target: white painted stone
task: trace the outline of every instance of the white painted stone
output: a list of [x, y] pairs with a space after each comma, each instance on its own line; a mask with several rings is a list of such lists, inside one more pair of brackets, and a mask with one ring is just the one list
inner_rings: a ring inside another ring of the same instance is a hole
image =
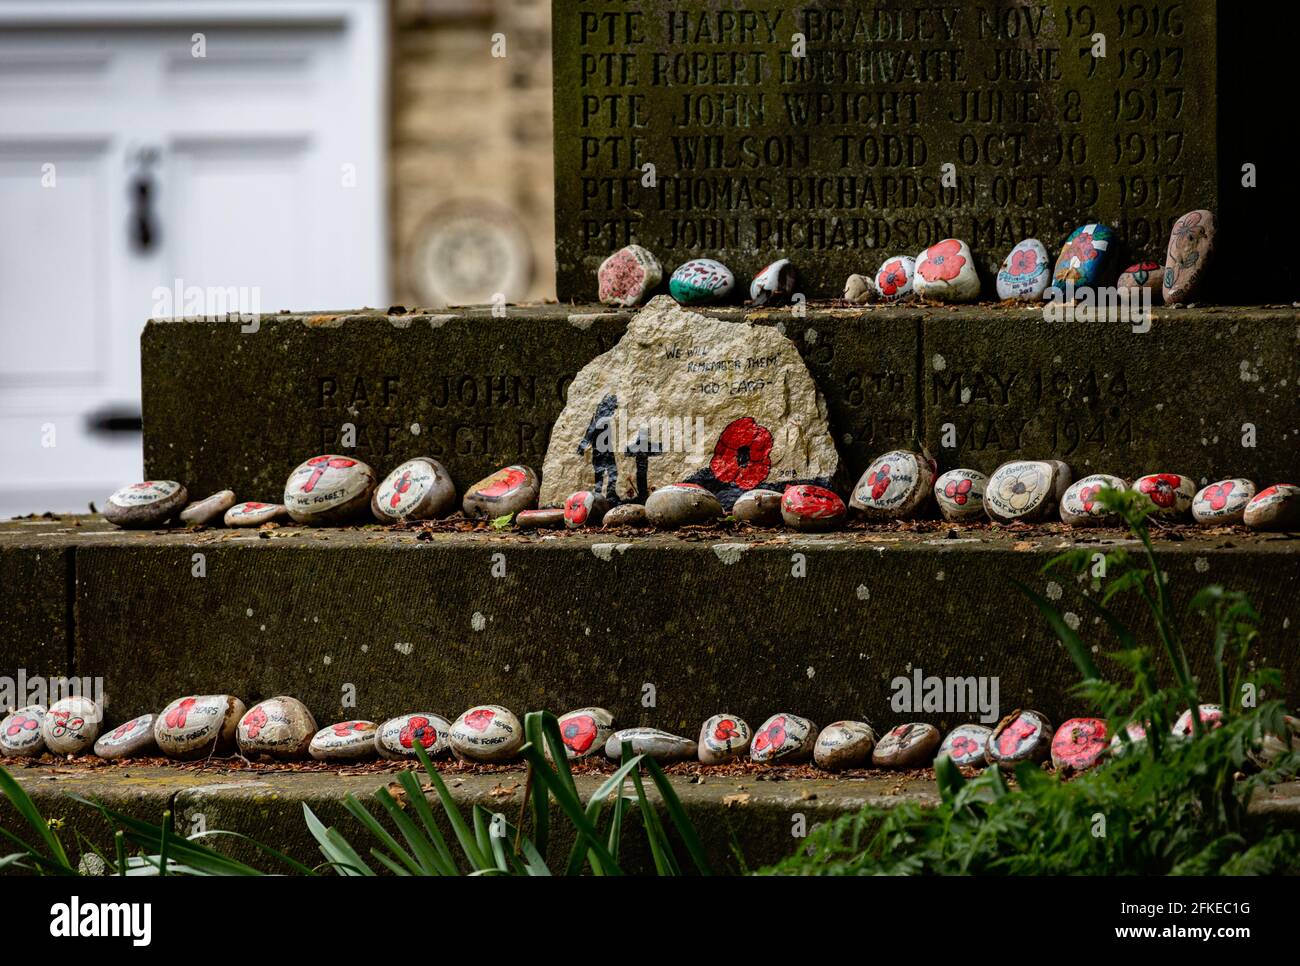
[[936, 757], [947, 754], [958, 767], [983, 768], [987, 765], [985, 751], [988, 739], [992, 732], [991, 728], [981, 725], [972, 723], [957, 726], [946, 735], [939, 746]]
[[430, 457], [417, 457], [404, 462], [392, 470], [374, 491], [371, 502], [372, 514], [382, 523], [391, 523], [406, 519], [425, 520], [440, 518], [452, 512], [456, 507], [456, 490], [449, 473], [441, 463]]
[[496, 705], [478, 705], [464, 711], [452, 725], [449, 737], [449, 744], [454, 754], [460, 759], [490, 762], [507, 760], [514, 757], [525, 742], [523, 727], [516, 716], [506, 708]]
[[396, 760], [416, 757], [415, 746], [420, 745], [431, 759], [448, 752], [451, 723], [444, 717], [431, 712], [416, 712], [389, 719], [381, 724], [375, 733], [374, 740], [375, 750], [385, 759]]
[[936, 479], [933, 486], [933, 494], [942, 516], [950, 522], [962, 522], [984, 515], [984, 495], [988, 482], [988, 477], [979, 471], [963, 468], [957, 468], [945, 472]]
[[814, 761], [819, 768], [832, 771], [853, 768], [865, 767], [868, 763], [875, 746], [875, 733], [866, 722], [846, 720], [834, 722], [821, 730], [815, 741], [813, 755]]
[[585, 707], [568, 712], [558, 718], [559, 731], [569, 759], [578, 759], [601, 753], [614, 730], [614, 717], [608, 710], [598, 707]]
[[[1204, 726], [1206, 731], [1213, 730], [1222, 726], [1222, 708], [1215, 704], [1201, 704], [1198, 709], [1200, 721]], [[1193, 736], [1194, 730], [1190, 707], [1184, 710], [1176, 721], [1171, 730], [1173, 736], [1183, 738], [1189, 738]]]
[[636, 727], [620, 730], [611, 735], [605, 745], [605, 755], [612, 760], [620, 761], [622, 757], [622, 743], [629, 742], [634, 755], [645, 755], [659, 762], [668, 763], [695, 758], [697, 753], [697, 745], [695, 741], [659, 729], [647, 727]]
[[990, 478], [985, 493], [984, 502], [987, 515], [995, 521], [1012, 522], [1035, 522], [1046, 518], [1056, 510], [1059, 500], [1070, 481], [1069, 467], [1057, 460], [1015, 460], [1003, 464], [996, 469]]
[[283, 504], [249, 501], [236, 504], [226, 511], [224, 518], [226, 526], [234, 528], [259, 526], [265, 523], [280, 521], [288, 519], [288, 513]]
[[1052, 265], [1046, 248], [1039, 239], [1029, 238], [1017, 243], [1002, 264], [997, 276], [996, 285], [998, 297], [1004, 300], [1041, 301], [1052, 276]]
[[750, 758], [756, 762], [791, 764], [807, 761], [812, 757], [817, 734], [816, 725], [808, 719], [786, 712], [781, 712], [770, 717], [755, 731], [750, 746]]
[[44, 705], [29, 705], [15, 710], [0, 721], [0, 755], [8, 757], [37, 757], [46, 750], [42, 731], [42, 722], [47, 710]]
[[750, 299], [755, 306], [777, 305], [788, 301], [793, 294], [797, 284], [797, 273], [789, 259], [782, 258], [771, 263], [754, 276], [750, 288]]
[[703, 723], [697, 743], [698, 759], [705, 764], [720, 764], [746, 755], [750, 748], [753, 735], [752, 730], [744, 720], [736, 715], [722, 713], [711, 716]]
[[[522, 465], [512, 465], [501, 469], [474, 484], [466, 490], [462, 503], [464, 514], [472, 519], [493, 519], [536, 507], [538, 503], [538, 476], [532, 468]], [[563, 501], [565, 494], [558, 499], [547, 503]]]
[[1059, 510], [1062, 521], [1072, 526], [1091, 526], [1110, 525], [1119, 521], [1117, 515], [1107, 511], [1097, 495], [1106, 487], [1122, 491], [1127, 489], [1127, 484], [1120, 478], [1105, 474], [1092, 474], [1070, 484], [1062, 497]]
[[247, 756], [265, 755], [285, 760], [303, 757], [318, 729], [317, 724], [309, 709], [298, 699], [287, 696], [278, 696], [260, 702], [248, 710], [240, 719], [236, 731], [236, 740], [241, 753]]
[[154, 733], [155, 714], [146, 714], [137, 717], [101, 734], [94, 744], [94, 752], [98, 757], [106, 759], [115, 759], [150, 756], [159, 753]]
[[1206, 525], [1226, 525], [1242, 523], [1247, 506], [1256, 494], [1255, 483], [1242, 477], [1218, 481], [1200, 489], [1193, 498], [1191, 510], [1194, 521]]
[[91, 749], [101, 729], [102, 723], [102, 713], [96, 702], [81, 696], [72, 696], [57, 701], [51, 705], [43, 718], [41, 728], [45, 746], [52, 753], [63, 755], [75, 755], [85, 753]]
[[308, 753], [313, 759], [331, 761], [353, 761], [376, 757], [375, 739], [378, 728], [375, 722], [364, 720], [348, 720], [323, 727], [313, 735], [308, 746]]
[[223, 514], [235, 504], [236, 500], [234, 492], [227, 489], [218, 492], [204, 499], [189, 504], [179, 515], [179, 519], [182, 524], [190, 526], [206, 526], [221, 518]]
[[376, 475], [369, 465], [355, 458], [331, 454], [323, 454], [307, 460], [294, 469], [286, 482], [282, 501], [292, 519], [299, 524], [329, 526], [356, 522], [364, 513], [376, 484]]
[[866, 519], [896, 519], [909, 517], [916, 513], [932, 495], [934, 482], [934, 465], [924, 455], [897, 449], [876, 458], [862, 475], [854, 489], [849, 504]]
[[897, 768], [914, 768], [929, 765], [940, 743], [941, 734], [929, 723], [914, 722], [897, 726], [879, 738], [872, 755], [872, 763], [878, 767]]
[[986, 758], [989, 764], [1008, 769], [1023, 761], [1041, 762], [1050, 755], [1051, 743], [1054, 732], [1050, 721], [1042, 714], [1032, 710], [1018, 709], [1003, 718], [993, 730], [986, 744]]
[[963, 240], [948, 238], [927, 248], [918, 255], [915, 261], [914, 288], [918, 295], [930, 301], [947, 302], [970, 302], [978, 299], [981, 287], [973, 256], [967, 244]]
[[105, 520], [121, 528], [147, 528], [161, 526], [174, 516], [188, 501], [188, 491], [177, 481], [145, 481], [120, 488], [109, 497], [103, 511]]
[[174, 700], [159, 713], [154, 724], [155, 741], [166, 756], [180, 758], [195, 758], [213, 754], [225, 754], [234, 748], [236, 727], [246, 710], [244, 703], [234, 695], [192, 695]]
[[734, 272], [716, 259], [700, 258], [691, 260], [677, 267], [670, 276], [669, 287], [672, 298], [683, 304], [696, 304], [720, 302], [729, 296], [735, 284]]
[[875, 286], [881, 300], [887, 302], [902, 301], [914, 293], [915, 260], [909, 256], [893, 256], [884, 261], [875, 275]]
[[1152, 516], [1171, 518], [1186, 515], [1189, 511], [1197, 489], [1195, 482], [1188, 477], [1179, 474], [1167, 473], [1157, 473], [1140, 477], [1134, 481], [1133, 489], [1144, 496], [1152, 508]]
[[1288, 531], [1300, 529], [1300, 486], [1279, 483], [1269, 487], [1255, 495], [1246, 506], [1243, 516], [1244, 523], [1253, 529], [1277, 531]]

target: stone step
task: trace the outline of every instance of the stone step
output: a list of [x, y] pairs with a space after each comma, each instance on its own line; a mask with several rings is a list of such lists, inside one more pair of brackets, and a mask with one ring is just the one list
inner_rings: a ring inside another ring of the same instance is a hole
[[[1062, 458], [1076, 473], [1105, 472], [1129, 478], [1156, 471], [1178, 472], [1203, 482], [1243, 475], [1263, 486], [1300, 476], [1295, 449], [1300, 416], [1297, 311], [1288, 307], [1156, 309], [1147, 332], [1116, 320], [1044, 320], [1043, 308], [871, 306], [769, 310], [713, 309], [714, 317], [779, 327], [794, 341], [828, 402], [832, 433], [855, 479], [879, 453], [920, 440], [945, 469], [964, 465], [988, 472], [1011, 457]], [[462, 488], [504, 465], [524, 461], [540, 471], [549, 435], [574, 374], [621, 338], [631, 314], [598, 306], [508, 306], [502, 318], [483, 307], [441, 313], [280, 313], [243, 326], [238, 320], [149, 322], [142, 337], [145, 476], [185, 482], [196, 497], [231, 487], [240, 499], [279, 500], [289, 471], [309, 455], [340, 450], [369, 461], [381, 474], [413, 455], [430, 455], [442, 461]]]
[[[1115, 649], [1084, 598], [1096, 591], [1091, 577], [1041, 569], [1072, 546], [1098, 553], [1136, 546], [1119, 531], [1072, 532], [1059, 525], [1003, 529], [920, 523], [813, 536], [785, 532], [702, 530], [685, 534], [457, 532], [455, 523], [431, 530], [303, 529], [137, 532], [115, 530], [96, 517], [18, 520], [0, 525], [0, 628], [6, 641], [0, 675], [64, 673], [102, 679], [110, 721], [119, 722], [188, 693], [230, 692], [249, 702], [287, 692], [305, 701], [321, 724], [356, 716], [378, 719], [420, 709], [453, 716], [476, 702], [500, 703], [517, 711], [603, 705], [625, 726], [647, 723], [694, 736], [705, 717], [725, 710], [756, 724], [782, 710], [820, 722], [864, 718], [879, 729], [918, 717], [944, 728], [981, 716], [976, 699], [935, 712], [896, 704], [913, 675], [974, 679], [989, 707], [995, 683], [999, 711], [1033, 706], [1055, 721], [1091, 711], [1070, 693], [1079, 675], [1042, 618], [1009, 582], [1014, 577], [1051, 599], [1101, 655]], [[1211, 583], [1248, 591], [1262, 619], [1254, 661], [1283, 671], [1291, 705], [1300, 704], [1300, 651], [1295, 646], [1295, 587], [1300, 584], [1300, 540], [1228, 530], [1206, 535], [1186, 527], [1156, 535], [1157, 553], [1179, 615], [1194, 592]], [[1197, 671], [1209, 673], [1209, 626], [1191, 622], [1185, 631]], [[1141, 640], [1152, 640], [1150, 623], [1128, 594], [1116, 606]]]

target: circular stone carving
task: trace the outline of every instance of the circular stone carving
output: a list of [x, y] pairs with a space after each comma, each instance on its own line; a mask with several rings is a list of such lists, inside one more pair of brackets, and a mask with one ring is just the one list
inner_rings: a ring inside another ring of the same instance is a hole
[[533, 262], [530, 240], [519, 219], [509, 210], [493, 202], [475, 200], [450, 203], [435, 210], [417, 232], [413, 251], [411, 279], [422, 300], [432, 305], [465, 305], [490, 303], [497, 293], [503, 294], [508, 302], [524, 298], [532, 282]]

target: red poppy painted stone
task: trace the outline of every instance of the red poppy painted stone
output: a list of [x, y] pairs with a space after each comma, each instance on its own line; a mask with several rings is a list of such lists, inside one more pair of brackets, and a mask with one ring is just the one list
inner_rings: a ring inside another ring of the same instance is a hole
[[1016, 244], [1003, 262], [996, 279], [996, 289], [999, 298], [1005, 300], [1041, 301], [1051, 279], [1052, 269], [1048, 252], [1042, 242], [1034, 238], [1028, 238]]
[[287, 509], [281, 504], [250, 501], [236, 504], [225, 512], [224, 521], [227, 527], [254, 527], [288, 518]]
[[802, 532], [823, 532], [837, 529], [844, 524], [847, 514], [847, 509], [842, 499], [832, 491], [823, 487], [811, 485], [797, 485], [786, 488], [780, 504], [782, 518], [787, 526]]
[[926, 723], [915, 722], [896, 726], [879, 738], [872, 754], [872, 763], [878, 767], [891, 768], [913, 768], [930, 764], [940, 743], [941, 735], [933, 726]]
[[633, 244], [626, 246], [605, 259], [597, 271], [599, 300], [604, 304], [622, 307], [630, 307], [642, 303], [662, 280], [662, 266], [655, 256], [643, 246]]
[[220, 694], [188, 696], [174, 700], [159, 713], [154, 724], [155, 739], [161, 751], [168, 756], [182, 759], [195, 758], [213, 754], [223, 754], [234, 748], [236, 727], [246, 711], [244, 703], [236, 696]]
[[1109, 525], [1118, 522], [1118, 516], [1107, 509], [1098, 497], [1105, 487], [1122, 491], [1127, 489], [1127, 484], [1120, 478], [1105, 474], [1092, 474], [1072, 483], [1065, 491], [1060, 504], [1060, 517], [1064, 523], [1075, 527]]
[[1121, 272], [1116, 283], [1116, 289], [1126, 296], [1131, 297], [1145, 290], [1151, 293], [1152, 304], [1159, 304], [1161, 297], [1163, 270], [1159, 264], [1149, 261], [1144, 261], [1129, 266]]
[[282, 501], [291, 518], [297, 523], [315, 526], [329, 526], [355, 522], [364, 514], [376, 483], [375, 473], [369, 465], [355, 458], [331, 454], [323, 454], [307, 460], [294, 469], [286, 482]]
[[415, 745], [420, 745], [431, 759], [450, 751], [449, 738], [451, 723], [444, 717], [431, 712], [416, 712], [389, 719], [381, 724], [374, 734], [374, 747], [381, 757], [390, 760], [416, 758]]
[[602, 752], [607, 741], [614, 730], [614, 717], [608, 710], [598, 707], [587, 707], [568, 712], [558, 718], [559, 731], [568, 759], [579, 759]]
[[1059, 498], [1070, 482], [1069, 468], [1057, 460], [1015, 460], [1001, 465], [992, 474], [985, 492], [984, 502], [987, 515], [995, 521], [1012, 522], [1033, 522], [1047, 518], [1057, 507]]
[[371, 500], [371, 509], [374, 517], [382, 523], [393, 523], [405, 519], [424, 520], [440, 518], [453, 511], [456, 505], [456, 489], [447, 470], [438, 461], [428, 457], [416, 457], [401, 464], [391, 471], [376, 488]]
[[607, 739], [604, 750], [607, 757], [615, 761], [622, 760], [622, 744], [630, 743], [633, 755], [645, 755], [659, 762], [668, 763], [696, 758], [697, 746], [695, 741], [659, 729], [647, 727], [636, 727], [617, 731]]
[[736, 520], [756, 526], [767, 527], [778, 527], [783, 523], [782, 506], [783, 495], [780, 491], [764, 488], [758, 488], [743, 493], [732, 506], [731, 514]]
[[749, 751], [753, 735], [752, 730], [744, 720], [736, 715], [722, 713], [713, 715], [703, 723], [697, 743], [697, 752], [699, 760], [705, 764], [719, 764], [744, 756]]
[[145, 481], [120, 488], [109, 497], [103, 511], [105, 519], [118, 527], [132, 529], [161, 526], [185, 506], [188, 501], [188, 492], [184, 486], [174, 481]]
[[1201, 525], [1229, 525], [1243, 522], [1245, 510], [1256, 493], [1256, 487], [1252, 481], [1242, 478], [1222, 480], [1204, 487], [1195, 494], [1191, 508], [1193, 519]]
[[100, 733], [102, 721], [102, 713], [96, 702], [81, 696], [73, 696], [59, 700], [51, 705], [43, 718], [41, 726], [42, 735], [47, 750], [55, 754], [74, 755], [89, 751]]
[[1144, 496], [1150, 505], [1154, 516], [1170, 518], [1187, 514], [1197, 490], [1196, 484], [1189, 477], [1171, 473], [1159, 473], [1143, 476], [1134, 481], [1133, 489]]
[[837, 721], [823, 728], [814, 742], [813, 757], [815, 764], [822, 769], [833, 771], [851, 768], [865, 767], [869, 761], [875, 746], [875, 733], [867, 723], [859, 721]]
[[989, 477], [978, 471], [961, 468], [944, 472], [935, 481], [933, 487], [934, 498], [944, 519], [950, 522], [960, 522], [984, 515], [984, 496]]
[[1018, 709], [1003, 718], [993, 730], [986, 744], [985, 753], [987, 762], [1008, 769], [1023, 761], [1040, 762], [1049, 757], [1053, 732], [1050, 721], [1043, 715], [1035, 711]]
[[582, 490], [571, 494], [565, 502], [564, 511], [564, 520], [566, 528], [575, 529], [586, 526], [597, 527], [601, 525], [605, 516], [609, 509], [609, 502], [605, 497], [590, 490]]
[[683, 526], [709, 523], [721, 518], [725, 513], [716, 496], [698, 484], [669, 484], [653, 491], [646, 500], [645, 509], [649, 523], [656, 528], [668, 530], [677, 529]]
[[[1201, 704], [1198, 709], [1200, 720], [1206, 731], [1216, 729], [1222, 726], [1222, 709], [1219, 705], [1209, 704]], [[1194, 730], [1190, 709], [1185, 709], [1176, 721], [1171, 730], [1173, 736], [1181, 738], [1188, 738], [1193, 736]]]
[[1167, 249], [1162, 287], [1163, 300], [1167, 304], [1191, 301], [1203, 286], [1207, 272], [1213, 260], [1215, 250], [1216, 220], [1213, 212], [1204, 209], [1188, 212], [1174, 223]]
[[541, 509], [521, 510], [515, 515], [514, 524], [520, 529], [536, 530], [547, 529], [563, 529], [566, 525], [565, 512], [564, 508], [543, 508]]
[[227, 489], [218, 492], [204, 499], [190, 503], [179, 515], [180, 523], [190, 526], [206, 526], [221, 518], [236, 502], [235, 493]]
[[471, 708], [462, 713], [452, 725], [449, 737], [449, 743], [453, 753], [460, 759], [490, 762], [506, 760], [514, 757], [525, 742], [523, 728], [515, 715], [504, 707], [495, 705], [479, 705]]
[[1300, 529], [1300, 487], [1290, 484], [1279, 483], [1269, 487], [1255, 495], [1246, 506], [1243, 515], [1244, 524], [1252, 529], [1275, 531], [1288, 531]]
[[101, 734], [94, 744], [94, 753], [99, 757], [105, 759], [118, 759], [149, 756], [157, 753], [158, 749], [154, 734], [155, 715], [145, 713]]
[[1091, 223], [1076, 228], [1067, 239], [1063, 246], [1055, 266], [1052, 284], [1056, 292], [1068, 299], [1078, 296], [1083, 289], [1092, 289], [1105, 284], [1113, 277], [1113, 270], [1115, 233], [1108, 225]]
[[988, 763], [985, 757], [985, 748], [993, 729], [974, 723], [957, 726], [945, 736], [938, 749], [936, 757], [946, 754], [959, 767], [983, 769]]
[[1051, 741], [1051, 756], [1053, 764], [1059, 771], [1074, 772], [1086, 770], [1096, 765], [1108, 751], [1109, 744], [1105, 720], [1085, 717], [1069, 719], [1058, 728]]
[[972, 254], [967, 244], [963, 240], [948, 238], [927, 248], [918, 255], [915, 261], [914, 288], [918, 295], [927, 300], [943, 302], [970, 302], [979, 299], [981, 285]]
[[376, 756], [375, 738], [378, 728], [375, 722], [364, 720], [348, 720], [326, 726], [314, 734], [308, 746], [308, 753], [314, 760], [335, 761], [352, 761], [372, 758]]
[[909, 256], [894, 256], [887, 259], [879, 268], [874, 278], [876, 290], [881, 300], [887, 302], [901, 301], [914, 293], [915, 260]]
[[843, 300], [855, 304], [865, 304], [876, 301], [879, 296], [872, 278], [859, 274], [851, 274], [846, 280], [842, 296]]
[[287, 696], [277, 696], [258, 703], [247, 711], [240, 719], [236, 731], [236, 740], [241, 753], [248, 757], [263, 755], [286, 760], [303, 757], [319, 727], [309, 709], [300, 700]]
[[755, 732], [750, 745], [750, 759], [756, 762], [791, 764], [809, 760], [812, 756], [817, 733], [816, 725], [808, 719], [785, 712], [770, 716]]
[[788, 301], [794, 293], [797, 283], [797, 273], [792, 263], [787, 259], [782, 258], [771, 263], [754, 276], [750, 286], [750, 299], [755, 306], [777, 305]]
[[474, 484], [466, 490], [462, 503], [464, 514], [472, 519], [493, 519], [536, 507], [538, 503], [538, 476], [529, 466], [513, 465], [501, 469]]
[[47, 709], [41, 705], [30, 705], [15, 710], [0, 721], [0, 755], [8, 757], [29, 757], [38, 756], [45, 751], [45, 747], [41, 727]]
[[865, 519], [907, 518], [915, 514], [932, 495], [934, 480], [934, 468], [929, 459], [920, 454], [900, 450], [886, 453], [876, 458], [859, 479], [850, 500], [850, 505]]
[[605, 515], [602, 523], [603, 529], [613, 529], [623, 527], [647, 528], [651, 525], [644, 505], [636, 503], [625, 503], [610, 509]]

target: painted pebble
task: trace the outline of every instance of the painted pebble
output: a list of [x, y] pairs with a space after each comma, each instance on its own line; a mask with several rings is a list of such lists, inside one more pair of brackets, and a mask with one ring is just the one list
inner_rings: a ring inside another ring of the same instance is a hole
[[791, 262], [783, 258], [768, 265], [755, 275], [750, 286], [750, 299], [755, 306], [777, 305], [788, 301], [794, 293], [797, 283], [797, 273]]
[[999, 299], [1030, 301], [1041, 300], [1051, 278], [1052, 271], [1049, 255], [1045, 246], [1037, 238], [1028, 238], [1016, 244], [1003, 262], [996, 279], [996, 288]]
[[228, 752], [234, 748], [236, 727], [246, 711], [244, 703], [234, 695], [191, 695], [173, 701], [157, 715], [154, 728], [155, 739], [161, 751], [167, 756], [184, 759]]
[[695, 758], [697, 753], [697, 745], [695, 741], [659, 729], [647, 727], [637, 727], [617, 731], [607, 739], [604, 750], [607, 757], [615, 761], [622, 760], [622, 743], [629, 742], [634, 755], [645, 755], [659, 762], [667, 763]]
[[1047, 518], [1056, 508], [1063, 489], [1069, 488], [1069, 468], [1057, 460], [1017, 460], [1002, 464], [996, 469], [990, 478], [984, 497], [985, 510], [992, 520], [1006, 522], [1031, 522]]
[[567, 528], [574, 529], [586, 526], [599, 527], [609, 509], [609, 502], [605, 497], [592, 491], [576, 491], [567, 498], [564, 508], [564, 523]]
[[969, 768], [984, 768], [988, 763], [985, 757], [985, 748], [993, 729], [977, 724], [965, 724], [956, 727], [945, 736], [935, 757], [946, 754], [956, 766]]
[[629, 307], [641, 304], [662, 280], [662, 266], [654, 255], [643, 246], [632, 244], [621, 249], [605, 259], [597, 270], [599, 300], [604, 304], [622, 307]]
[[936, 479], [933, 488], [935, 500], [944, 519], [950, 522], [960, 522], [984, 515], [984, 496], [989, 478], [981, 472], [969, 469], [960, 468], [947, 471]]
[[448, 752], [451, 723], [442, 716], [429, 712], [417, 712], [392, 718], [382, 723], [374, 733], [374, 748], [382, 758], [390, 760], [416, 758], [415, 745], [422, 747], [430, 759]]
[[705, 764], [719, 764], [744, 756], [749, 752], [753, 736], [752, 730], [743, 719], [735, 715], [723, 713], [713, 715], [703, 723], [697, 743], [698, 759]]
[[471, 708], [462, 713], [452, 725], [449, 737], [449, 744], [454, 754], [460, 759], [490, 762], [506, 760], [514, 757], [525, 742], [523, 728], [515, 715], [505, 707], [494, 705], [480, 705]]
[[602, 522], [604, 529], [611, 529], [621, 527], [628, 527], [645, 528], [651, 526], [644, 504], [626, 503], [612, 508], [606, 513]]
[[1058, 728], [1051, 742], [1051, 757], [1053, 764], [1059, 771], [1074, 772], [1086, 770], [1096, 765], [1107, 752], [1109, 744], [1107, 734], [1106, 722], [1100, 718], [1070, 718]]
[[474, 484], [465, 493], [462, 503], [464, 514], [472, 519], [494, 519], [536, 507], [539, 485], [537, 474], [529, 467], [521, 465], [513, 465], [501, 469]]
[[1183, 475], [1167, 473], [1158, 473], [1140, 477], [1133, 483], [1133, 489], [1142, 494], [1153, 508], [1154, 515], [1162, 517], [1175, 517], [1184, 515], [1189, 511], [1197, 489], [1194, 481]]
[[1060, 296], [1071, 299], [1086, 288], [1093, 289], [1108, 282], [1112, 272], [1114, 232], [1108, 225], [1094, 223], [1081, 226], [1073, 231], [1063, 246], [1057, 260], [1053, 276], [1053, 287]]
[[1160, 302], [1163, 273], [1162, 267], [1156, 262], [1144, 261], [1127, 266], [1120, 274], [1116, 283], [1117, 290], [1127, 298], [1132, 299], [1145, 291], [1151, 293], [1151, 300], [1153, 304]]
[[101, 730], [102, 714], [96, 702], [81, 696], [72, 696], [53, 703], [43, 717], [41, 729], [46, 749], [53, 753], [63, 755], [76, 755], [90, 750]]
[[354, 522], [364, 513], [376, 484], [376, 475], [369, 465], [354, 458], [330, 454], [312, 457], [295, 468], [286, 482], [282, 501], [292, 519], [299, 524], [327, 526]]
[[778, 713], [768, 718], [755, 732], [750, 745], [750, 758], [756, 762], [791, 764], [805, 761], [811, 758], [818, 728], [809, 720], [789, 713]]
[[930, 724], [915, 722], [897, 726], [879, 738], [872, 754], [872, 763], [878, 767], [893, 768], [912, 768], [927, 765], [932, 761], [941, 739], [940, 733]]
[[847, 509], [842, 499], [831, 490], [816, 485], [795, 485], [787, 488], [782, 496], [780, 507], [782, 519], [790, 528], [804, 532], [821, 532], [833, 530], [843, 525], [847, 515]]
[[183, 524], [191, 526], [206, 526], [221, 518], [236, 502], [235, 493], [230, 490], [222, 490], [204, 499], [191, 503], [182, 510], [179, 516], [179, 521]]
[[1223, 480], [1204, 487], [1195, 494], [1191, 508], [1194, 520], [1204, 525], [1221, 525], [1242, 523], [1247, 505], [1257, 492], [1253, 481], [1241, 478]]
[[564, 508], [550, 508], [522, 510], [515, 515], [515, 525], [521, 529], [562, 529], [566, 526], [565, 512]]
[[1018, 709], [1002, 719], [991, 733], [985, 747], [986, 760], [1003, 768], [1011, 768], [1022, 761], [1041, 762], [1050, 755], [1053, 730], [1048, 718], [1034, 711]]
[[1108, 510], [1098, 496], [1105, 487], [1122, 491], [1127, 489], [1127, 484], [1120, 478], [1105, 474], [1092, 474], [1072, 483], [1066, 490], [1060, 502], [1060, 516], [1063, 522], [1072, 526], [1097, 526], [1110, 525], [1118, 522], [1118, 515]]
[[305, 754], [312, 739], [318, 730], [317, 724], [309, 709], [298, 699], [287, 696], [277, 696], [254, 705], [240, 718], [236, 731], [236, 738], [239, 749], [244, 756], [265, 755], [286, 760], [300, 757]]
[[757, 488], [743, 493], [732, 506], [731, 515], [739, 521], [746, 522], [756, 526], [769, 527], [780, 526], [783, 521], [782, 508], [782, 493], [773, 489]]
[[288, 512], [283, 504], [278, 504], [250, 501], [236, 504], [225, 512], [224, 521], [227, 527], [254, 527], [288, 518]]
[[145, 714], [132, 719], [100, 735], [94, 745], [94, 753], [99, 757], [108, 760], [149, 756], [157, 753], [158, 749], [154, 734], [155, 714]]
[[567, 712], [558, 718], [559, 731], [568, 759], [578, 759], [600, 753], [614, 730], [614, 717], [608, 710], [598, 707], [588, 707]]
[[933, 492], [934, 469], [929, 459], [920, 454], [900, 450], [889, 452], [876, 458], [859, 479], [850, 500], [850, 505], [866, 519], [906, 518], [918, 511]]
[[859, 274], [851, 274], [846, 280], [842, 296], [843, 300], [856, 304], [863, 304], [874, 302], [878, 296], [874, 283], [869, 277]]
[[896, 256], [888, 259], [882, 264], [875, 276], [875, 287], [882, 301], [891, 302], [901, 301], [914, 293], [915, 260], [908, 256]]
[[675, 300], [684, 305], [723, 301], [731, 292], [735, 283], [734, 275], [724, 264], [712, 259], [694, 259], [679, 266], [672, 274], [669, 284], [669, 292]]
[[820, 768], [832, 771], [867, 766], [875, 746], [875, 733], [867, 723], [858, 721], [837, 721], [823, 728], [816, 738], [813, 753], [814, 762]]
[[1243, 515], [1244, 524], [1254, 529], [1273, 531], [1288, 531], [1300, 529], [1300, 487], [1290, 484], [1279, 483], [1269, 487], [1255, 495], [1246, 506]]
[[645, 509], [649, 524], [660, 529], [676, 529], [682, 526], [709, 523], [722, 517], [724, 512], [720, 503], [715, 495], [698, 484], [680, 483], [666, 485], [652, 492], [646, 500]]
[[41, 705], [30, 705], [13, 711], [0, 722], [0, 755], [8, 757], [22, 757], [37, 756], [46, 751], [41, 727], [47, 709]]
[[1128, 746], [1135, 745], [1145, 742], [1146, 738], [1146, 729], [1142, 724], [1135, 722], [1129, 722], [1121, 732], [1114, 734], [1110, 741], [1110, 752], [1112, 756], [1119, 756], [1123, 754]]
[[914, 286], [916, 293], [927, 300], [945, 302], [969, 302], [977, 300], [980, 294], [981, 285], [972, 254], [967, 244], [962, 240], [949, 238], [927, 248], [918, 255], [915, 262]]
[[308, 753], [314, 760], [335, 761], [352, 761], [372, 758], [377, 755], [375, 740], [377, 726], [375, 722], [364, 720], [352, 720], [335, 723], [322, 728], [313, 735], [308, 746]]
[[145, 481], [120, 488], [109, 497], [104, 510], [105, 520], [119, 527], [130, 529], [148, 528], [162, 525], [188, 503], [188, 493], [186, 488], [176, 481]]
[[[1222, 726], [1222, 709], [1219, 705], [1209, 704], [1203, 704], [1198, 707], [1200, 722], [1205, 726], [1205, 730], [1213, 730]], [[1184, 738], [1193, 737], [1194, 729], [1190, 709], [1185, 709], [1176, 721], [1171, 730], [1172, 736]]]
[[437, 519], [453, 511], [456, 505], [456, 490], [448, 472], [438, 461], [428, 457], [416, 457], [397, 466], [375, 489], [371, 502], [372, 514], [383, 524], [407, 519], [422, 520]]
[[1162, 286], [1163, 301], [1167, 304], [1191, 301], [1203, 286], [1207, 271], [1213, 260], [1215, 250], [1216, 220], [1212, 211], [1202, 209], [1189, 212], [1173, 224], [1167, 251]]

